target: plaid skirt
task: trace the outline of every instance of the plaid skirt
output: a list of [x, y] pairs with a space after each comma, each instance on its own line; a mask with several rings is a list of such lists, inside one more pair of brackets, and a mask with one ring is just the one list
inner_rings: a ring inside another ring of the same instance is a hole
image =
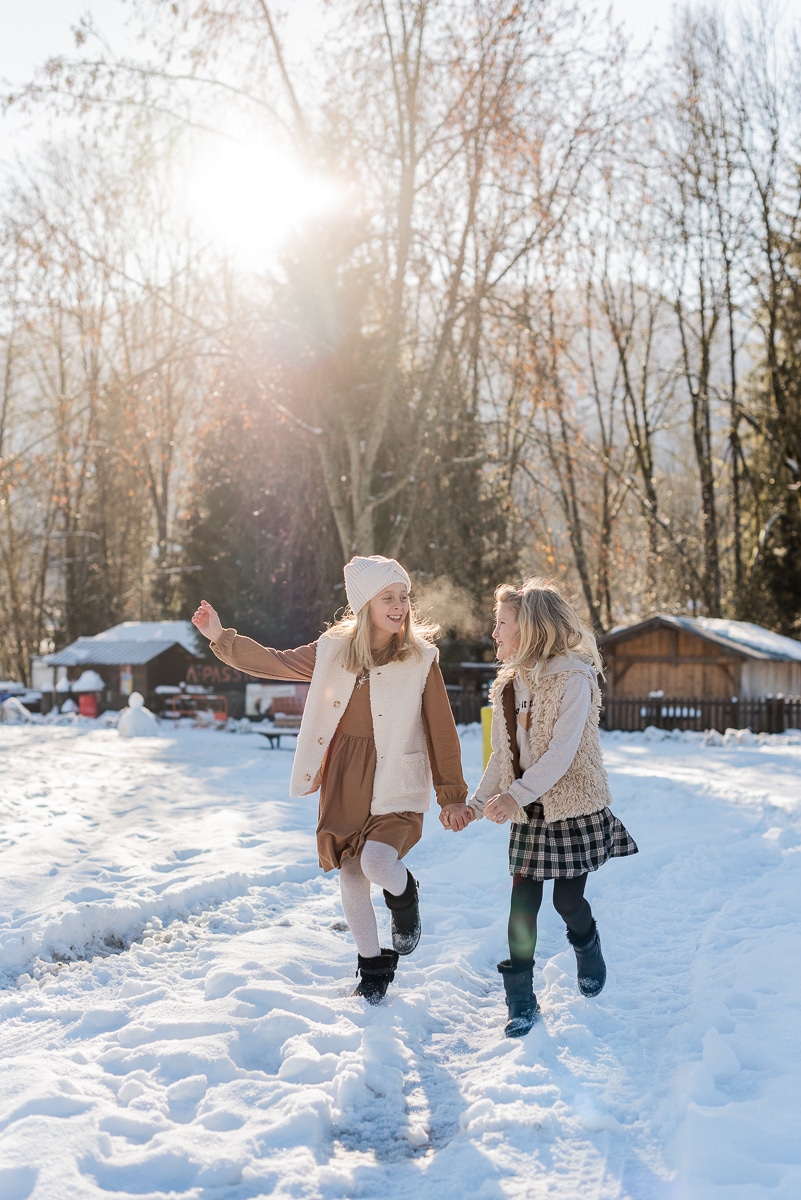
[[619, 819], [614, 816], [608, 807], [589, 815], [546, 823], [542, 804], [538, 801], [525, 807], [528, 823], [513, 823], [510, 828], [509, 851], [509, 870], [512, 875], [520, 874], [536, 880], [573, 877], [594, 871], [610, 858], [628, 856], [638, 852], [638, 847]]

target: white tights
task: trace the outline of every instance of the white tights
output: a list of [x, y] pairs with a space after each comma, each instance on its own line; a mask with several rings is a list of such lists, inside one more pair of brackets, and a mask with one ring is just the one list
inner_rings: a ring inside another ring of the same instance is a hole
[[380, 952], [375, 911], [370, 897], [370, 885], [374, 884], [394, 895], [401, 895], [406, 888], [408, 877], [407, 869], [398, 857], [397, 851], [391, 845], [369, 840], [364, 843], [360, 858], [346, 857], [342, 859], [340, 870], [340, 885], [342, 905], [347, 923], [353, 935], [358, 953], [363, 957], [376, 957]]

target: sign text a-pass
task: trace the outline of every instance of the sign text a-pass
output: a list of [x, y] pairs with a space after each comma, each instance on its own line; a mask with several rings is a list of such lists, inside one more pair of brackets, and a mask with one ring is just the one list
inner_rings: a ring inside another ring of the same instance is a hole
[[218, 688], [226, 685], [231, 686], [243, 686], [250, 682], [256, 682], [255, 678], [231, 667], [221, 663], [207, 664], [191, 665], [187, 668], [185, 682], [190, 685]]

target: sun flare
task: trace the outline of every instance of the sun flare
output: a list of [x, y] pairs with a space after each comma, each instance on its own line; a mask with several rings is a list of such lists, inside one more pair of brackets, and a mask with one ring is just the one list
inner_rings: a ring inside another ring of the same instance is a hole
[[310, 171], [295, 157], [263, 141], [219, 140], [196, 154], [186, 176], [186, 206], [190, 215], [205, 236], [244, 266], [258, 271], [271, 265], [288, 239], [311, 220], [335, 211], [344, 198], [342, 188], [332, 179]]

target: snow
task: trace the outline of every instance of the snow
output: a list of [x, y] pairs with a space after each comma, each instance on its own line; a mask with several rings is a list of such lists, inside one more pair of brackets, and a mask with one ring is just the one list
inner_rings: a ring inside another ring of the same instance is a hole
[[[0, 1055], [0, 1194], [4, 1200], [254, 1200], [258, 1197], [524, 1200], [794, 1200], [801, 1193], [799, 987], [801, 980], [801, 930], [798, 924], [801, 733], [705, 743], [703, 734], [608, 734], [602, 739], [617, 811], [640, 845], [640, 855], [604, 866], [587, 885], [610, 970], [605, 991], [592, 1001], [577, 993], [574, 958], [546, 892], [534, 978], [543, 1016], [526, 1039], [503, 1039], [502, 988], [494, 963], [504, 955], [508, 894], [504, 830], [481, 821], [459, 835], [445, 833], [432, 816], [409, 861], [420, 881], [424, 932], [418, 951], [401, 963], [386, 1004], [374, 1010], [352, 996], [356, 953], [341, 914], [336, 876], [318, 870], [314, 845], [316, 804], [287, 798], [292, 752], [232, 733], [160, 725], [158, 737], [120, 738], [115, 730], [75, 716], [68, 723], [0, 726]], [[466, 774], [473, 785], [480, 775], [481, 733], [476, 725], [462, 732]], [[389, 919], [376, 893], [384, 935]]]
[[163, 653], [172, 646], [180, 645], [193, 656], [198, 656], [200, 652], [198, 636], [190, 621], [161, 621], [157, 622], [124, 622], [93, 636], [83, 636], [61, 650], [46, 656], [42, 662], [52, 667], [67, 667], [85, 664], [104, 665], [144, 664]]
[[773, 659], [801, 661], [801, 641], [778, 634], [754, 623], [713, 618], [695, 618], [693, 623], [703, 630], [745, 648], [754, 650]]
[[33, 719], [32, 715], [19, 698], [15, 696], [10, 696], [0, 704], [0, 722], [17, 723], [26, 723]]
[[99, 673], [91, 669], [88, 669], [83, 671], [79, 679], [71, 684], [71, 691], [75, 693], [87, 693], [100, 692], [104, 690], [106, 685]]
[[182, 645], [190, 654], [198, 654], [198, 638], [194, 627], [190, 621], [173, 620], [163, 621], [135, 621], [123, 622], [94, 636], [93, 641], [98, 642], [121, 641], [139, 641], [143, 642], [160, 641], [168, 645], [177, 643]]
[[[658, 620], [693, 634], [702, 634], [718, 644], [734, 646], [743, 651], [750, 651], [752, 657], [782, 661], [801, 661], [801, 641], [778, 634], [754, 623], [716, 618], [692, 618], [661, 614]], [[620, 626], [612, 630], [610, 634], [617, 634], [633, 627]]]
[[608, 638], [618, 640], [617, 635], [632, 632], [640, 627], [649, 625], [651, 621], [658, 621], [693, 635], [701, 635], [718, 644], [738, 649], [753, 658], [789, 662], [801, 662], [801, 641], [774, 632], [754, 623], [724, 619], [700, 617], [694, 618], [665, 614], [664, 613], [629, 626], [619, 625], [609, 631]]

